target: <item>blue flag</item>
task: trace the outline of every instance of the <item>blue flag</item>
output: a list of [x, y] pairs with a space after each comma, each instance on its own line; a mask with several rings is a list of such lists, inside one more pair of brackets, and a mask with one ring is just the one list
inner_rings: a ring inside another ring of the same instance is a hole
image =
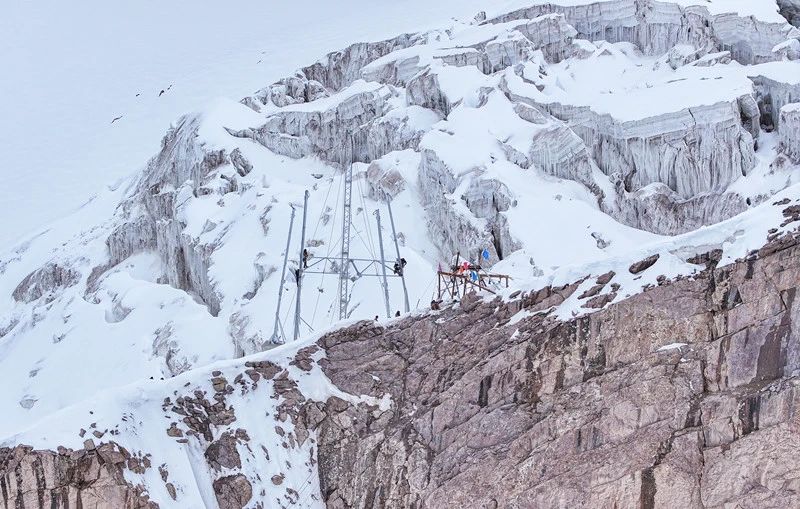
[[482, 256], [484, 260], [488, 260], [490, 256], [488, 249], [484, 248], [483, 253], [482, 251]]

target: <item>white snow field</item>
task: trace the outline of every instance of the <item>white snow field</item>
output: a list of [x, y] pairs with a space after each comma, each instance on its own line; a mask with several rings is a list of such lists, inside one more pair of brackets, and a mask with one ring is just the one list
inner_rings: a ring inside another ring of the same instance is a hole
[[293, 71], [298, 65], [356, 41], [378, 40], [405, 31], [417, 31], [446, 23], [450, 17], [472, 17], [485, 0], [402, 1], [374, 0], [312, 1], [301, 4], [260, 0], [234, 0], [225, 2], [180, 0], [166, 2], [147, 0], [133, 2], [26, 0], [4, 6], [0, 22], [0, 140], [5, 162], [0, 170], [3, 210], [13, 211], [16, 219], [0, 226], [0, 246], [5, 246], [81, 205], [102, 187], [141, 169], [144, 163], [155, 151], [166, 127], [180, 115], [193, 111], [217, 97], [241, 97]]
[[[379, 254], [373, 212], [380, 208], [387, 259], [395, 259], [384, 198], [391, 197], [413, 313], [424, 313], [433, 295], [437, 270], [459, 252], [474, 260], [485, 248], [491, 270], [513, 276], [504, 294], [583, 280], [577, 293], [549, 312], [566, 319], [593, 311], [670, 278], [704, 269], [694, 256], [717, 249], [721, 265], [741, 259], [792, 227], [783, 209], [800, 203], [800, 131], [799, 31], [779, 16], [776, 1], [712, 0], [513, 0], [509, 2], [349, 2], [294, 5], [250, 2], [142, 2], [120, 9], [97, 1], [76, 6], [21, 4], [0, 22], [13, 80], [1, 79], [2, 139], [13, 148], [5, 152], [3, 199], [11, 221], [0, 237], [0, 444], [82, 447], [81, 427], [91, 420], [131, 451], [152, 453], [153, 464], [168, 463], [178, 497], [175, 503], [154, 470], [130, 478], [163, 507], [213, 507], [208, 471], [200, 445], [178, 443], [165, 434], [165, 418], [181, 420], [161, 406], [163, 395], [186, 385], [209, 391], [209, 372], [233, 373], [247, 360], [269, 360], [288, 370], [308, 399], [342, 394], [317, 368], [307, 373], [288, 364], [295, 352], [338, 323], [337, 275], [306, 274], [303, 281], [301, 340], [281, 346], [271, 344], [277, 295], [283, 294], [283, 337], [289, 338], [297, 286], [292, 275], [303, 247], [313, 261], [341, 250], [342, 169], [353, 163], [353, 258]], [[287, 475], [285, 485], [302, 494], [297, 507], [321, 507], [310, 444], [282, 449], [270, 425], [247, 428], [253, 444], [279, 450], [288, 470], [251, 453], [243, 473], [260, 489], [251, 502], [272, 502], [278, 493], [268, 479], [277, 472]], [[387, 320], [378, 278], [353, 278], [349, 318]], [[276, 411], [267, 384], [233, 397], [239, 425]], [[279, 285], [292, 205], [298, 209], [306, 189], [310, 192], [306, 245], [299, 246], [299, 214], [295, 221], [287, 283]], [[398, 279], [391, 279], [390, 315], [404, 307]], [[604, 274], [613, 279], [590, 302], [582, 295]], [[636, 272], [628, 268], [650, 256], [651, 264]], [[96, 195], [67, 215], [91, 191]]]

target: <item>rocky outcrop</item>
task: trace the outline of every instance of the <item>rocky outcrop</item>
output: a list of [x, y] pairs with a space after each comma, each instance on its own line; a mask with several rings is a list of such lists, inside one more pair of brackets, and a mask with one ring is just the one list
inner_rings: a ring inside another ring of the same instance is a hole
[[[764, 247], [729, 266], [717, 267], [722, 251], [696, 254], [686, 261], [706, 268], [694, 276], [666, 281], [630, 298], [609, 305], [618, 287], [614, 271], [568, 285], [515, 294], [511, 300], [482, 300], [473, 294], [441, 310], [411, 316], [384, 327], [369, 320], [329, 333], [289, 357], [288, 368], [262, 359], [212, 372], [207, 391], [190, 382], [166, 396], [161, 409], [182, 417], [165, 431], [165, 439], [202, 446], [211, 487], [219, 507], [240, 509], [269, 498], [288, 506], [320, 496], [327, 507], [654, 507], [721, 508], [736, 503], [746, 507], [779, 508], [800, 504], [796, 486], [800, 388], [800, 337], [794, 325], [800, 317], [800, 304], [795, 297], [800, 279], [800, 234], [772, 236]], [[95, 497], [97, 507], [152, 507], [136, 488], [123, 484], [118, 468], [139, 472], [150, 467], [147, 455], [132, 456], [119, 446], [87, 444], [86, 451], [34, 452], [22, 446], [0, 452], [0, 479], [10, 508], [20, 493], [32, 502], [67, 496]], [[287, 453], [303, 446], [302, 480], [319, 476], [319, 489], [300, 497], [287, 466], [247, 433], [247, 428], [272, 433]], [[305, 397], [297, 378], [320, 369], [344, 393], [319, 401]], [[548, 311], [575, 296], [594, 313], [563, 321]], [[657, 269], [657, 254], [631, 265], [627, 272], [636, 277]], [[800, 221], [796, 206], [784, 209], [787, 224]], [[169, 465], [159, 467], [164, 482], [172, 482]], [[164, 493], [173, 498], [176, 490], [167, 486]], [[270, 392], [248, 398], [266, 386]], [[279, 468], [270, 478], [259, 474]]]
[[395, 405], [390, 426], [377, 428], [352, 407], [322, 422], [319, 453], [322, 488], [329, 507], [576, 507], [720, 507], [735, 503], [743, 506], [784, 507], [800, 503], [794, 481], [800, 469], [793, 450], [800, 445], [796, 407], [800, 393], [800, 338], [793, 325], [800, 315], [795, 295], [800, 277], [800, 250], [795, 239], [762, 250], [762, 254], [718, 270], [712, 265], [698, 277], [668, 283], [586, 317], [563, 323], [538, 315], [509, 325], [509, 318], [523, 308], [533, 311], [556, 304], [576, 287], [528, 294], [506, 305], [467, 300], [434, 318], [409, 319], [387, 330], [367, 323], [323, 337], [319, 344], [327, 350], [323, 368], [334, 383], [351, 393], [390, 394]]
[[216, 499], [220, 509], [241, 509], [245, 507], [252, 497], [252, 488], [245, 476], [238, 474], [236, 475], [223, 477], [214, 481], [213, 485]]
[[144, 468], [143, 462], [129, 454], [127, 450], [110, 443], [95, 448], [91, 440], [87, 440], [86, 448], [77, 451], [61, 448], [57, 451], [35, 450], [29, 447], [0, 448], [0, 495], [4, 509], [19, 508], [44, 508], [59, 509], [80, 508], [157, 509], [159, 505], [149, 500], [141, 486], [134, 486], [125, 480], [123, 471], [128, 470], [132, 471]]

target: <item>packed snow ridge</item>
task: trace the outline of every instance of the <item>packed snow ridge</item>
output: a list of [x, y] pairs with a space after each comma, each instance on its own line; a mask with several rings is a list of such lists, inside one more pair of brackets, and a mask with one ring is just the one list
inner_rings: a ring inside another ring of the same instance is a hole
[[[14, 435], [38, 420], [109, 389], [149, 379], [170, 378], [200, 366], [269, 349], [278, 292], [293, 297], [294, 280], [278, 289], [291, 208], [302, 203], [303, 190], [310, 189], [308, 249], [312, 257], [338, 254], [342, 169], [353, 164], [357, 199], [353, 255], [374, 255], [375, 243], [367, 226], [372, 210], [391, 200], [414, 307], [425, 308], [430, 300], [436, 268], [459, 252], [470, 257], [488, 248], [494, 269], [514, 277], [514, 290], [575, 281], [613, 271], [619, 275], [600, 306], [629, 297], [662, 277], [693, 273], [699, 267], [688, 258], [718, 248], [725, 264], [761, 246], [782, 220], [777, 200], [796, 198], [800, 150], [800, 31], [786, 21], [798, 6], [791, 1], [532, 0], [507, 13], [479, 13], [474, 20], [432, 31], [348, 46], [237, 102], [222, 100], [177, 121], [164, 138], [161, 150], [138, 177], [113, 185], [75, 213], [0, 256], [0, 369], [12, 383], [0, 396], [0, 436]], [[335, 323], [336, 277], [308, 278], [302, 307], [310, 312], [302, 333], [317, 332]], [[383, 305], [373, 284], [360, 280], [353, 285], [352, 318], [381, 315]], [[556, 311], [563, 317], [594, 311], [575, 296]], [[635, 273], [627, 267], [649, 256], [653, 263]]]

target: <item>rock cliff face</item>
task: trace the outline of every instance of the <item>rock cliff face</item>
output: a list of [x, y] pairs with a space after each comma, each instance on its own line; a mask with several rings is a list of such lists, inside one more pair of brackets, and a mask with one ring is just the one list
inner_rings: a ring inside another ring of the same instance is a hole
[[[162, 439], [201, 444], [213, 482], [212, 490], [220, 507], [253, 507], [277, 493], [280, 507], [323, 503], [330, 508], [361, 507], [640, 507], [791, 507], [800, 503], [797, 460], [800, 390], [800, 340], [795, 325], [800, 316], [800, 305], [795, 297], [800, 279], [800, 235], [788, 232], [732, 265], [717, 267], [720, 251], [691, 256], [688, 262], [706, 266], [697, 276], [669, 281], [589, 315], [562, 322], [548, 311], [574, 295], [582, 282], [515, 295], [510, 301], [486, 301], [470, 295], [455, 306], [400, 320], [386, 328], [367, 321], [322, 336], [314, 345], [296, 351], [289, 371], [269, 361], [252, 361], [213, 374], [214, 404], [187, 383], [183, 393], [165, 394], [163, 406], [186, 416], [163, 433]], [[149, 452], [138, 459], [119, 446], [89, 444], [86, 451], [34, 451], [21, 447], [0, 451], [0, 470], [6, 507], [35, 506], [38, 499], [66, 508], [63, 497], [95, 497], [97, 507], [151, 507], [138, 488], [124, 482], [119, 471], [150, 468]], [[287, 450], [312, 445], [308, 480], [317, 471], [321, 499], [300, 497], [295, 489], [284, 486], [284, 473], [254, 488], [256, 472], [248, 472], [247, 464], [261, 456], [258, 439], [248, 435], [274, 419]], [[302, 376], [318, 367], [344, 393], [321, 400], [303, 396]], [[237, 397], [270, 382], [280, 403], [271, 416], [237, 402]], [[591, 309], [594, 297], [621, 276], [611, 272], [598, 277], [579, 298]], [[632, 265], [628, 271], [637, 276], [656, 269], [657, 256]], [[177, 488], [166, 481], [175, 464], [160, 466], [167, 493], [174, 499]], [[800, 218], [793, 206], [784, 210], [787, 225]], [[178, 486], [178, 501], [187, 487]]]
[[353, 408], [320, 431], [320, 469], [329, 507], [721, 507], [735, 503], [743, 507], [789, 507], [800, 503], [797, 478], [800, 467], [793, 452], [800, 443], [796, 406], [800, 395], [800, 337], [795, 330], [800, 308], [795, 299], [800, 273], [800, 249], [795, 240], [770, 246], [736, 265], [716, 270], [713, 253], [706, 258], [709, 267], [699, 277], [667, 283], [585, 318], [560, 323], [541, 315], [509, 322], [518, 309], [544, 309], [574, 291], [574, 287], [550, 289], [501, 306], [467, 300], [458, 309], [407, 321], [386, 331], [368, 324], [327, 336], [320, 341], [328, 355], [322, 367], [335, 383], [348, 392], [378, 395], [388, 391], [397, 405], [388, 425], [379, 427]]
[[92, 440], [87, 439], [86, 449], [76, 451], [60, 448], [56, 451], [36, 451], [24, 446], [0, 450], [0, 495], [3, 509], [44, 508], [56, 509], [85, 508], [156, 509], [159, 505], [148, 500], [141, 486], [133, 486], [124, 479], [123, 470], [137, 470], [143, 468], [142, 461], [147, 462], [145, 458], [135, 458], [126, 450], [110, 443], [95, 448]]

